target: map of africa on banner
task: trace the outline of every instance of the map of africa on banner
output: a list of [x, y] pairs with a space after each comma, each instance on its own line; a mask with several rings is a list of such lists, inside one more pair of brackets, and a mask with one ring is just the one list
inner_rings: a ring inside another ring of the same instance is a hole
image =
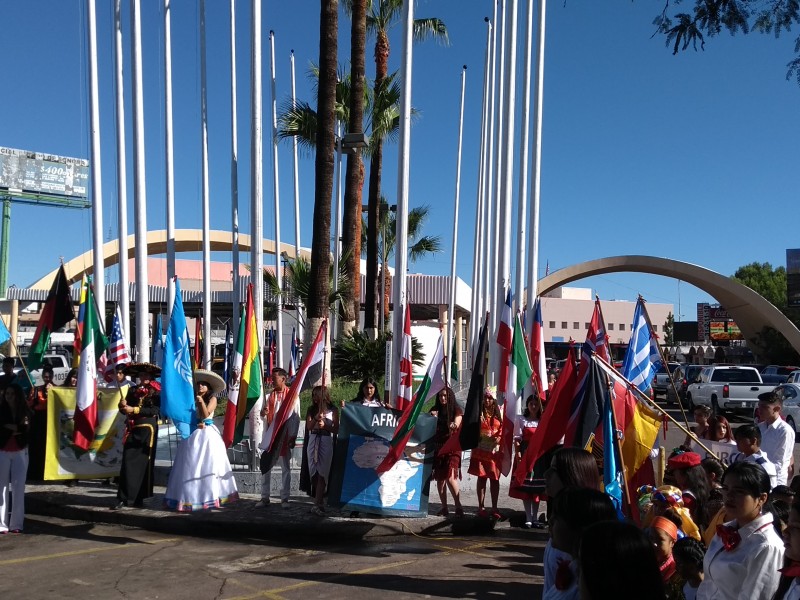
[[[119, 475], [122, 460], [123, 440], [125, 432], [125, 417], [117, 410], [121, 395], [115, 387], [98, 390], [97, 399], [98, 404], [95, 437], [86, 453], [73, 445], [73, 419], [76, 403], [76, 388], [53, 387], [48, 391], [47, 440], [45, 471], [45, 480], [57, 480], [107, 478]], [[127, 391], [127, 386], [122, 388], [123, 392]]]
[[348, 403], [341, 413], [339, 434], [330, 477], [329, 504], [347, 509], [390, 516], [427, 516], [429, 483], [434, 453], [433, 437], [435, 433], [436, 419], [427, 414], [420, 415], [403, 456], [390, 470], [378, 476], [376, 469], [386, 455], [401, 412], [397, 410], [369, 407]]

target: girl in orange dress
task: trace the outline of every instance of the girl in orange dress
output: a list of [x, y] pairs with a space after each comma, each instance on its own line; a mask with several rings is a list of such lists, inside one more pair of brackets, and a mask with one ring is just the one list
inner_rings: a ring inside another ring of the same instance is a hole
[[[478, 517], [491, 517], [497, 520], [503, 519], [498, 509], [500, 467], [502, 460], [502, 453], [499, 447], [502, 430], [502, 414], [495, 398], [493, 390], [487, 387], [484, 392], [484, 401], [481, 408], [480, 419], [480, 440], [478, 446], [472, 450], [468, 473], [477, 477], [477, 484], [476, 488], [479, 506]], [[488, 479], [490, 487], [492, 510], [491, 516], [485, 509], [486, 483]]]

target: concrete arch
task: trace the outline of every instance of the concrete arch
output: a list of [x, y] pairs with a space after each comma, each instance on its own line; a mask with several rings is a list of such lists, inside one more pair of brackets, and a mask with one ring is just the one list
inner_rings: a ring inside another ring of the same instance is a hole
[[[175, 234], [175, 253], [202, 251], [202, 229], [176, 229]], [[92, 251], [90, 250], [64, 263], [66, 275], [72, 281], [80, 279], [84, 273], [89, 274], [93, 272]], [[165, 254], [167, 250], [167, 237], [166, 230], [148, 231], [147, 238], [147, 255]], [[233, 234], [227, 231], [210, 230], [210, 251], [231, 251], [233, 246]], [[104, 268], [118, 263], [120, 254], [118, 240], [114, 240], [103, 245]], [[31, 285], [29, 289], [49, 289], [57, 272], [56, 268]], [[250, 251], [250, 235], [239, 233], [239, 247], [241, 251]], [[273, 240], [263, 239], [263, 249], [265, 254], [275, 254], [275, 244]], [[127, 257], [134, 258], [135, 235], [129, 235], [127, 241]], [[289, 257], [295, 258], [295, 246], [281, 243], [281, 252], [286, 252]], [[310, 259], [310, 253], [302, 249], [300, 255]]]
[[753, 341], [764, 326], [771, 326], [782, 334], [796, 351], [800, 352], [800, 330], [771, 303], [750, 288], [716, 272], [694, 264], [658, 257], [632, 255], [603, 258], [576, 264], [554, 272], [538, 281], [538, 291], [540, 295], [571, 282], [599, 274], [619, 272], [640, 272], [684, 280], [707, 292], [721, 303], [740, 328], [745, 338], [750, 343], [755, 355], [761, 354], [762, 349], [755, 346]]

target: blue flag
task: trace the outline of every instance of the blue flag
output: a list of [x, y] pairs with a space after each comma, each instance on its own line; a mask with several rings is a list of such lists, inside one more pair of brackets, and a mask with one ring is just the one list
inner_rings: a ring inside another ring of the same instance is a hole
[[603, 480], [605, 492], [611, 499], [617, 511], [620, 520], [624, 520], [624, 515], [622, 511], [622, 480], [623, 474], [621, 468], [622, 464], [619, 455], [618, 432], [614, 426], [614, 422], [611, 403], [612, 398], [603, 382], [605, 378], [596, 362], [592, 361], [590, 380], [596, 385], [596, 391], [604, 395], [602, 427], [604, 444], [603, 455]]
[[176, 277], [175, 288], [175, 299], [171, 318], [167, 329], [161, 378], [162, 394], [161, 406], [163, 415], [172, 420], [183, 439], [189, 438], [193, 424], [196, 420], [194, 405], [193, 382], [187, 325], [181, 298], [180, 284]]
[[163, 362], [164, 344], [162, 318], [160, 312], [157, 317], [157, 321], [153, 333], [153, 338], [151, 352], [151, 362], [161, 368]]
[[0, 318], [0, 344], [4, 343], [11, 339], [11, 335], [2, 318]]
[[662, 363], [657, 343], [657, 339], [651, 329], [645, 316], [644, 302], [640, 296], [635, 309], [631, 336], [623, 365], [622, 375], [641, 390], [646, 390], [650, 385]]

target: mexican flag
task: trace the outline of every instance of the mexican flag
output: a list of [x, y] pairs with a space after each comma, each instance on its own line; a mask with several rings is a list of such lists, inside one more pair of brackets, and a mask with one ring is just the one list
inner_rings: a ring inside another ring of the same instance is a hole
[[91, 285], [87, 283], [84, 304], [81, 311], [83, 315], [81, 355], [80, 366], [77, 377], [76, 408], [74, 415], [74, 428], [73, 441], [74, 445], [86, 451], [94, 439], [97, 422], [97, 397], [98, 361], [103, 355], [108, 345], [107, 339], [101, 329]]
[[399, 460], [409, 440], [422, 408], [425, 403], [429, 398], [434, 396], [446, 386], [444, 378], [444, 356], [442, 335], [440, 334], [436, 349], [424, 377], [411, 402], [406, 406], [390, 443], [389, 451], [375, 471], [380, 474], [390, 470]]
[[230, 392], [223, 426], [223, 438], [227, 448], [242, 440], [245, 417], [261, 396], [262, 390], [261, 360], [258, 333], [253, 300], [253, 286], [249, 283], [245, 308], [240, 324], [236, 353], [233, 360], [234, 368], [240, 367], [238, 390]]
[[518, 313], [514, 320], [513, 340], [511, 350], [505, 395], [505, 401], [501, 445], [503, 455], [501, 467], [501, 472], [505, 477], [510, 472], [514, 453], [513, 438], [517, 415], [520, 413], [521, 397], [533, 373], [525, 345], [523, 332]]

